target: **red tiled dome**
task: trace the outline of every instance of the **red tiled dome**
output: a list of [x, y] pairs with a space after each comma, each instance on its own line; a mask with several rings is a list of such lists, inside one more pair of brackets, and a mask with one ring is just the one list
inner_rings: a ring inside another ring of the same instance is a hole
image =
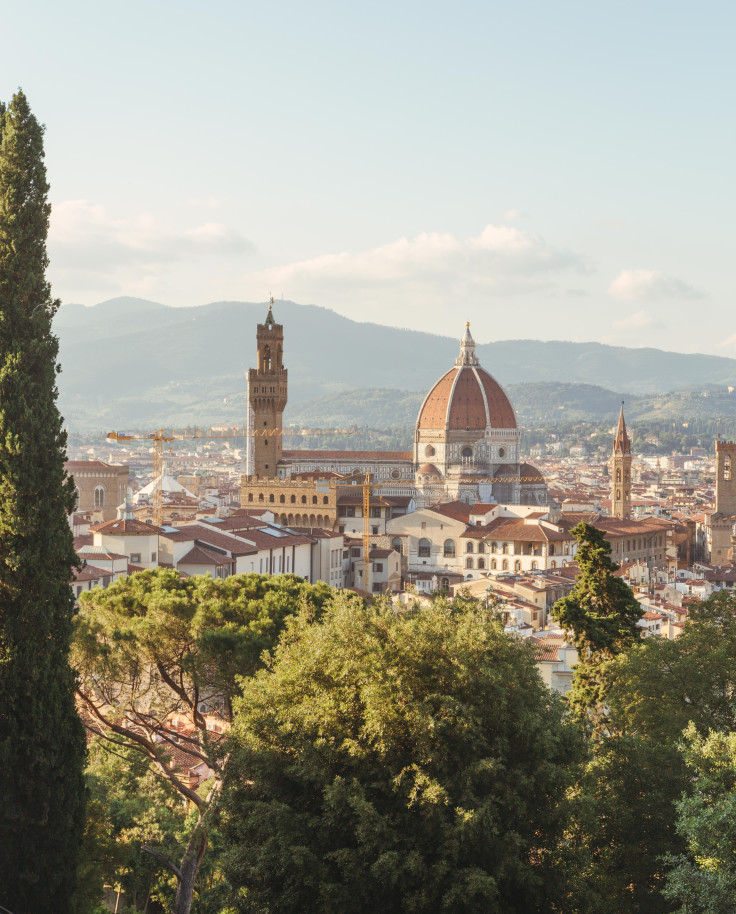
[[417, 429], [463, 429], [482, 430], [488, 427], [509, 429], [517, 427], [514, 411], [508, 398], [501, 387], [488, 372], [476, 364], [455, 366], [439, 379], [427, 396], [421, 409], [417, 423]]

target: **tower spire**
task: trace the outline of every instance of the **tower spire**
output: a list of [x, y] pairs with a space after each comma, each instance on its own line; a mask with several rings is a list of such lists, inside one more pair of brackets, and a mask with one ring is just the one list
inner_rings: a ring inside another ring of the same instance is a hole
[[478, 365], [479, 361], [475, 354], [475, 343], [470, 330], [470, 323], [466, 321], [466, 330], [460, 344], [460, 353], [456, 361], [456, 365], [460, 366], [467, 365]]
[[614, 453], [631, 454], [631, 445], [626, 426], [624, 415], [624, 401], [622, 400], [618, 425], [616, 435], [614, 441]]

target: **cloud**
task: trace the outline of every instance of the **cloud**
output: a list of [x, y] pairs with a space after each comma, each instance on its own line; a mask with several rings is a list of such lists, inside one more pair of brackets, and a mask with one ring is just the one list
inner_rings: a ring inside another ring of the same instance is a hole
[[507, 222], [516, 222], [521, 221], [527, 218], [527, 214], [519, 209], [512, 208], [502, 213], [502, 218]]
[[682, 300], [696, 300], [706, 298], [705, 293], [681, 280], [656, 270], [635, 269], [637, 270], [623, 270], [610, 285], [608, 289], [608, 295], [612, 298], [620, 300], [638, 300], [642, 299], [655, 300], [671, 299]]
[[620, 332], [624, 332], [632, 330], [637, 330], [652, 329], [662, 326], [661, 322], [650, 313], [642, 310], [632, 314], [625, 318], [613, 322], [613, 329]]
[[463, 240], [450, 234], [423, 233], [412, 239], [402, 238], [388, 244], [362, 252], [330, 254], [250, 274], [246, 279], [248, 286], [288, 289], [290, 295], [303, 299], [333, 297], [336, 293], [360, 296], [390, 289], [394, 297], [403, 292], [417, 296], [424, 290], [447, 301], [472, 289], [477, 292], [501, 290], [508, 294], [536, 291], [558, 273], [568, 270], [587, 272], [587, 265], [579, 255], [553, 246], [540, 237], [509, 226], [487, 225], [479, 235]]
[[253, 251], [253, 245], [237, 231], [220, 223], [210, 222], [187, 229], [178, 229], [162, 224], [153, 215], [143, 214], [134, 219], [118, 219], [110, 215], [104, 207], [81, 200], [71, 200], [55, 205], [52, 210], [49, 235], [49, 249], [56, 272], [84, 272], [88, 282], [90, 274], [106, 274], [122, 270], [155, 268], [165, 264], [207, 256], [241, 254]]

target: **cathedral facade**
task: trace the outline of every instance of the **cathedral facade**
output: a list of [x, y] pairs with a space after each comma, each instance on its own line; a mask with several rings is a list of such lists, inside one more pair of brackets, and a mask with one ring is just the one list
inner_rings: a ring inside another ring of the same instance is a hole
[[[271, 305], [265, 323], [257, 327], [257, 369], [248, 370], [249, 433], [245, 475], [242, 481], [242, 503], [279, 504], [303, 503], [330, 509], [321, 513], [326, 526], [333, 524], [341, 486], [356, 485], [368, 473], [376, 491], [386, 495], [410, 496], [416, 507], [451, 501], [537, 505], [547, 505], [547, 486], [539, 470], [520, 460], [520, 433], [513, 408], [501, 386], [480, 364], [468, 324], [455, 363], [439, 378], [424, 400], [416, 422], [413, 452], [281, 450], [282, 415], [287, 399], [287, 372], [283, 365], [284, 328], [274, 321]], [[336, 490], [328, 499], [326, 487]]]

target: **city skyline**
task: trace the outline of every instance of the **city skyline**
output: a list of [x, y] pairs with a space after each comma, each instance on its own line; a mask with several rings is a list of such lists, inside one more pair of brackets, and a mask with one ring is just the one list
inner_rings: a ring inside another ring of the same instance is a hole
[[195, 4], [129, 4], [122, 15], [78, 0], [61, 9], [45, 2], [11, 10], [1, 95], [6, 102], [20, 84], [47, 130], [46, 147], [53, 210], [49, 248], [54, 292], [65, 301], [89, 305], [124, 294], [188, 306], [219, 300], [263, 301], [269, 295], [322, 305], [354, 319], [456, 335], [458, 319], [471, 321], [477, 341], [520, 338], [590, 340], [736, 356], [736, 319], [733, 315], [734, 270], [727, 244], [731, 213], [733, 123], [725, 118], [733, 82], [727, 42], [734, 11], [723, 3], [707, 3], [695, 14], [689, 4], [625, 3], [608, 12], [579, 3], [461, 4], [450, 7], [377, 3], [366, 9], [330, 4], [268, 8], [224, 2], [204, 13]]

